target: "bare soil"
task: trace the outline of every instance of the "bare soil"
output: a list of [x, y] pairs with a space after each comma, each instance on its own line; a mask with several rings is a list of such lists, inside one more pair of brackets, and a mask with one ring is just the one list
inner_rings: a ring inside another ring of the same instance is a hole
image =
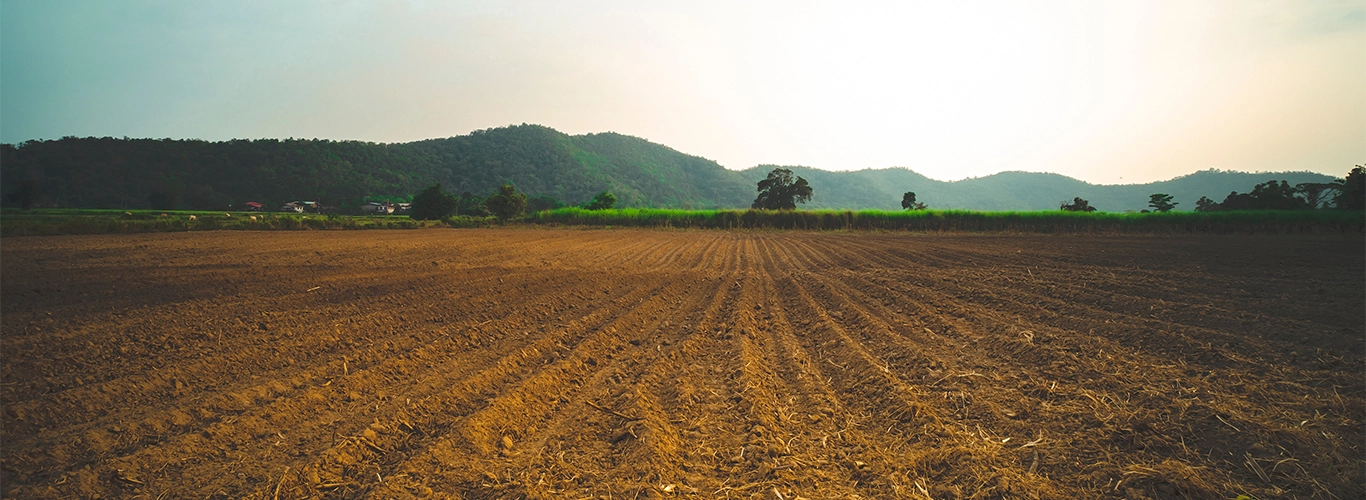
[[0, 484], [5, 498], [257, 498], [1065, 498], [1366, 498], [1365, 391], [1366, 246], [1361, 237], [1142, 237], [941, 235], [842, 233], [528, 229], [333, 232], [231, 232], [7, 238], [0, 242], [0, 403]]

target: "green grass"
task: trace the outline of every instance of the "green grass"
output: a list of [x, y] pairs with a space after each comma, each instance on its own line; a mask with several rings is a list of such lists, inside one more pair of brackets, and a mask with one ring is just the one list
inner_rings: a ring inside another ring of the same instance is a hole
[[950, 210], [894, 211], [800, 210], [792, 211], [629, 209], [590, 211], [579, 208], [564, 208], [527, 215], [525, 220], [533, 224], [728, 229], [732, 228], [824, 230], [884, 230], [986, 232], [1075, 233], [1139, 232], [1144, 233], [1178, 233], [1187, 232], [1210, 233], [1323, 233], [1362, 232], [1366, 224], [1366, 214], [1335, 211], [1267, 211], [1132, 213], [1040, 211], [1022, 212], [990, 212]]
[[[634, 227], [700, 229], [890, 230], [897, 231], [944, 232], [1094, 233], [1215, 233], [1301, 234], [1306, 233], [1363, 233], [1366, 229], [1366, 213], [1334, 211], [1271, 211], [1132, 213], [1039, 211], [1027, 212], [985, 212], [952, 210], [894, 211], [801, 210], [791, 211], [731, 210], [629, 209], [589, 211], [577, 207], [531, 213], [517, 223], [543, 226]], [[268, 212], [136, 211], [83, 209], [0, 209], [0, 236], [164, 232], [210, 230], [303, 230], [410, 229], [435, 227], [464, 228], [490, 227], [498, 224], [494, 218], [457, 216], [437, 221], [417, 221], [404, 216], [360, 216], [272, 213]]]

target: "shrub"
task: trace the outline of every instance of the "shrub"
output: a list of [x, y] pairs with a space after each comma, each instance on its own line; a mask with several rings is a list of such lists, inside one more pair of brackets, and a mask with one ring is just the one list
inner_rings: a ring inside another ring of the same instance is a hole
[[601, 210], [612, 209], [618, 199], [613, 194], [607, 191], [603, 191], [595, 196], [584, 208], [588, 210]]
[[1097, 208], [1090, 206], [1088, 201], [1075, 196], [1073, 202], [1069, 205], [1066, 201], [1061, 204], [1060, 209], [1064, 211], [1075, 212], [1095, 212]]

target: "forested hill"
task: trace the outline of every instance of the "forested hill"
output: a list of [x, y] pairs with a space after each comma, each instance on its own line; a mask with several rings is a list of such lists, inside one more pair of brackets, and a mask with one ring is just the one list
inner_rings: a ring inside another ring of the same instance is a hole
[[[775, 167], [764, 165], [737, 172], [725, 169], [715, 162], [634, 137], [611, 133], [571, 136], [543, 126], [523, 125], [479, 131], [463, 136], [399, 144], [317, 140], [276, 139], [224, 141], [74, 138], [0, 146], [0, 186], [7, 202], [20, 185], [37, 185], [38, 206], [97, 208], [150, 208], [153, 199], [172, 201], [176, 208], [215, 209], [239, 208], [249, 200], [273, 207], [290, 200], [314, 200], [350, 211], [366, 200], [403, 200], [435, 181], [450, 191], [485, 196], [507, 181], [533, 196], [547, 195], [571, 204], [584, 203], [601, 190], [613, 191], [622, 207], [746, 208], [755, 198], [755, 184]], [[904, 168], [835, 172], [790, 166], [809, 182], [815, 193], [805, 208], [898, 209], [903, 192], [913, 191], [932, 208], [995, 210], [1054, 210], [1064, 201], [1080, 196], [1105, 211], [1145, 209], [1150, 193], [1173, 194], [1180, 210], [1190, 210], [1201, 195], [1220, 201], [1231, 191], [1245, 192], [1266, 180], [1286, 180], [1291, 183], [1331, 181], [1331, 176], [1306, 172], [1248, 174], [1236, 172], [1205, 171], [1162, 182], [1137, 185], [1094, 185], [1056, 174], [1009, 172], [953, 182], [936, 181]]]
[[630, 207], [676, 207], [707, 208], [740, 206], [749, 202], [749, 190], [735, 173], [710, 160], [684, 154], [670, 148], [638, 138], [612, 133], [570, 136], [545, 127], [525, 125], [484, 131], [465, 136], [417, 142], [408, 145], [417, 156], [428, 160], [438, 168], [431, 177], [457, 192], [488, 193], [507, 180], [531, 195], [548, 195], [570, 203], [582, 203], [603, 190], [614, 192], [620, 205]]
[[[807, 179], [813, 189], [812, 200], [805, 205], [810, 208], [899, 209], [903, 192], [916, 192], [918, 201], [939, 209], [1008, 210], [1057, 210], [1061, 203], [1079, 197], [1089, 200], [1091, 205], [1104, 211], [1145, 210], [1151, 193], [1172, 194], [1180, 210], [1192, 210], [1200, 197], [1205, 196], [1217, 201], [1222, 200], [1232, 191], [1247, 192], [1256, 184], [1272, 180], [1286, 180], [1291, 185], [1308, 182], [1321, 183], [1331, 182], [1335, 177], [1311, 172], [1254, 173], [1206, 170], [1161, 182], [1121, 185], [1095, 185], [1057, 174], [1010, 171], [983, 177], [953, 181], [936, 181], [904, 168], [874, 169], [844, 172], [833, 172], [797, 166], [784, 167]], [[751, 186], [765, 177], [776, 166], [762, 165], [739, 172]]]
[[210, 142], [196, 140], [85, 138], [68, 138], [3, 146], [0, 152], [0, 182], [7, 194], [24, 179], [38, 182], [41, 205], [99, 208], [149, 208], [151, 195], [159, 193], [174, 199], [178, 208], [225, 209], [253, 200], [272, 206], [289, 200], [316, 200], [348, 210], [369, 199], [405, 199], [432, 182], [440, 182], [450, 191], [487, 195], [507, 181], [533, 196], [546, 195], [571, 203], [583, 203], [604, 189], [615, 193], [621, 206], [732, 207], [748, 205], [751, 190], [737, 174], [712, 162], [637, 138], [611, 133], [570, 136], [543, 126], [523, 125], [474, 132], [470, 135], [400, 144], [381, 144], [350, 141], [275, 139]]

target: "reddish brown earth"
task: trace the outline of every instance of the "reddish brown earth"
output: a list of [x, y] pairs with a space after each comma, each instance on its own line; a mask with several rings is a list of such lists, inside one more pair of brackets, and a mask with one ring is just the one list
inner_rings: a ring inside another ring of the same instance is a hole
[[527, 229], [321, 232], [213, 232], [111, 236], [16, 237], [0, 240], [3, 427], [0, 482], [5, 498], [259, 498], [900, 498], [1366, 498], [1363, 450], [1365, 259], [1361, 237], [1147, 237], [924, 235], [838, 233]]

